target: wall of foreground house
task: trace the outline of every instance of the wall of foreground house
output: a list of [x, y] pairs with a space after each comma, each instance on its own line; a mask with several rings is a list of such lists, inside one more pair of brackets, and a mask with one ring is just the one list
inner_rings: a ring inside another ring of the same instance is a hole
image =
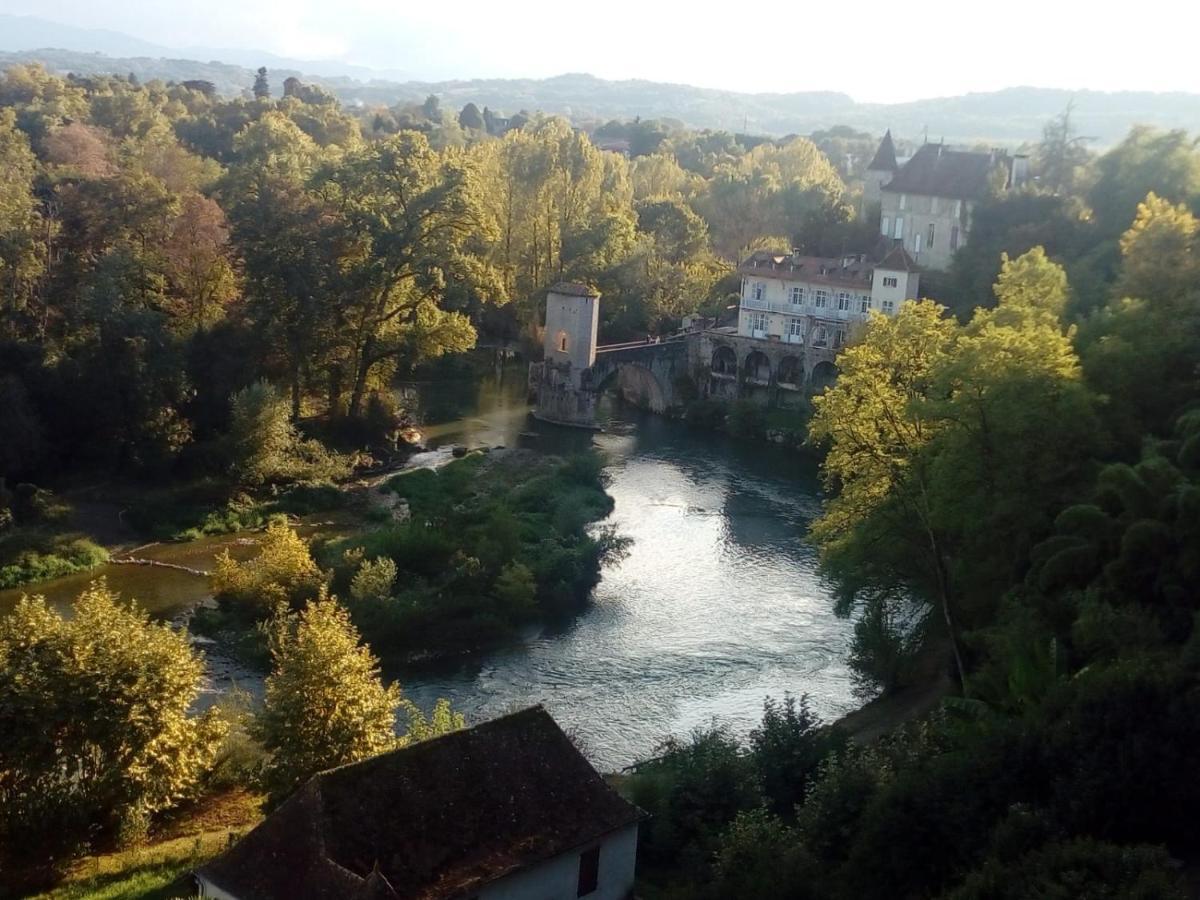
[[[579, 874], [580, 853], [590, 848], [584, 847], [577, 851], [564, 854], [535, 867], [516, 873], [486, 886], [478, 894], [479, 900], [576, 900]], [[586, 895], [587, 900], [624, 900], [632, 896], [636, 861], [637, 825], [633, 824], [606, 837], [601, 844], [598, 885], [596, 891]]]

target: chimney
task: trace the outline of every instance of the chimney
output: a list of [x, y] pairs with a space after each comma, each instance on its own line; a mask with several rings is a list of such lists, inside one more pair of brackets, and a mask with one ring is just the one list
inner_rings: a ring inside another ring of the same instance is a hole
[[802, 249], [798, 247], [792, 247], [792, 264], [799, 267], [802, 257]]

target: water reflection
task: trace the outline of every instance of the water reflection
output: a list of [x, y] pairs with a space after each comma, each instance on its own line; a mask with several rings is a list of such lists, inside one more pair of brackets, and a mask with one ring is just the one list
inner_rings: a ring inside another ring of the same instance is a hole
[[605, 432], [597, 434], [533, 425], [523, 416], [523, 382], [498, 389], [516, 403], [499, 403], [466, 420], [428, 431], [429, 440], [536, 445], [555, 452], [595, 443], [608, 456], [609, 490], [617, 503], [611, 521], [635, 541], [628, 559], [606, 571], [590, 608], [569, 625], [532, 635], [527, 643], [442, 675], [399, 673], [410, 696], [424, 704], [445, 695], [477, 721], [534, 702], [544, 703], [562, 723], [580, 732], [596, 764], [612, 769], [650, 755], [659, 740], [718, 718], [743, 733], [757, 720], [764, 695], [808, 692], [817, 711], [829, 718], [853, 706], [845, 660], [850, 625], [832, 615], [829, 587], [817, 576], [815, 551], [802, 537], [819, 504], [815, 466], [777, 447], [735, 442], [665, 420], [602, 403]]

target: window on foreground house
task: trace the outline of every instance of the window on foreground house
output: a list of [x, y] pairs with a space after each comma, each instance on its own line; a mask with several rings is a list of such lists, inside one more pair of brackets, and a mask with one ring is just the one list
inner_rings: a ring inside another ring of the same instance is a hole
[[897, 277], [886, 277], [886, 275], [883, 279], [883, 287], [898, 287], [898, 281]]
[[596, 891], [598, 884], [600, 848], [597, 846], [586, 851], [580, 855], [579, 870], [577, 892], [577, 897], [584, 897]]

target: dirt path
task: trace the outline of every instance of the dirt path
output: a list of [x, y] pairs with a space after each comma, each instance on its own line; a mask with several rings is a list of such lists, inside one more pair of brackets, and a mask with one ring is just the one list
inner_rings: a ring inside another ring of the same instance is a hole
[[954, 692], [955, 684], [948, 671], [949, 643], [938, 639], [922, 650], [917, 660], [913, 683], [891, 694], [877, 698], [838, 720], [835, 725], [848, 733], [856, 743], [869, 743], [905, 724], [929, 713], [938, 707], [943, 699]]

